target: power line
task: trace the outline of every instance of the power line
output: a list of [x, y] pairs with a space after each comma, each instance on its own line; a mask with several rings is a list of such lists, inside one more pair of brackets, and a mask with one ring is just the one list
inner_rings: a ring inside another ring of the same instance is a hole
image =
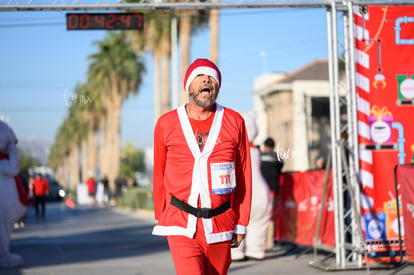
[[0, 23], [0, 28], [22, 28], [20, 27], [29, 28], [36, 27], [53, 26], [58, 26], [65, 25], [65, 23], [63, 22], [52, 22], [48, 23], [33, 23], [15, 24], [7, 24], [1, 25]]
[[9, 107], [3, 108], [5, 107], [0, 107], [0, 110], [3, 112], [60, 112], [68, 110], [66, 108], [52, 107], [36, 106], [38, 107]]

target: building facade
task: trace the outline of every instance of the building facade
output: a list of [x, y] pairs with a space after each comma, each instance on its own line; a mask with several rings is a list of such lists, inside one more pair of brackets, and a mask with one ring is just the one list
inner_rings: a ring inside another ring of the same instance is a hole
[[272, 137], [276, 143], [276, 151], [280, 157], [284, 159], [285, 163], [283, 171], [302, 171], [317, 168], [316, 161], [319, 157], [327, 158], [330, 148], [330, 122], [329, 95], [330, 89], [328, 60], [323, 59], [314, 61], [290, 73], [273, 73], [260, 76], [255, 80], [253, 93], [254, 101], [254, 107], [259, 123], [259, 134], [256, 140], [256, 144], [262, 144], [266, 137]]

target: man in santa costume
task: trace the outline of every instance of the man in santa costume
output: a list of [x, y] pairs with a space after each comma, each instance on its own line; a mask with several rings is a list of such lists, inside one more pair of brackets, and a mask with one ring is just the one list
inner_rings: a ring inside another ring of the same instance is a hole
[[215, 64], [207, 59], [196, 59], [187, 70], [184, 81], [184, 87], [189, 96], [189, 102], [161, 116], [156, 124], [154, 134], [154, 161], [153, 178], [154, 212], [157, 223], [153, 230], [153, 235], [168, 236], [168, 241], [177, 274], [227, 274], [231, 261], [231, 247], [238, 247], [244, 238], [250, 215], [251, 201], [251, 163], [248, 137], [244, 121], [240, 114], [216, 103], [221, 81], [221, 73]]

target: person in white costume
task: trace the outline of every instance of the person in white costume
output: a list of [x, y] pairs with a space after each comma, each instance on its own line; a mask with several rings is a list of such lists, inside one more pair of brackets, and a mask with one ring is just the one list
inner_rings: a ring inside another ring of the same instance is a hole
[[23, 264], [23, 260], [21, 256], [9, 253], [9, 242], [14, 225], [24, 214], [27, 207], [20, 202], [19, 195], [15, 176], [19, 174], [19, 165], [18, 150], [16, 145], [17, 139], [10, 127], [4, 122], [0, 121], [0, 268], [9, 268], [21, 266]]
[[249, 223], [246, 229], [245, 241], [240, 244], [240, 246], [231, 250], [231, 256], [233, 261], [239, 261], [248, 259], [261, 260], [265, 257], [265, 246], [268, 227], [271, 217], [271, 211], [272, 207], [270, 194], [268, 185], [261, 173], [260, 166], [260, 149], [252, 143], [256, 137], [258, 132], [255, 114], [251, 112], [242, 115], [245, 121], [246, 126], [250, 143], [250, 148], [252, 172], [252, 192], [251, 213]]

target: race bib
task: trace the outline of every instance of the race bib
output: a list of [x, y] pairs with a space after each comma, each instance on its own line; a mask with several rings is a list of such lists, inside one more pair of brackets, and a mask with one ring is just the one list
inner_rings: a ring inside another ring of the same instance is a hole
[[221, 163], [211, 163], [211, 167], [212, 189], [212, 193], [218, 195], [231, 193], [236, 186], [235, 169], [234, 162], [225, 162]]

